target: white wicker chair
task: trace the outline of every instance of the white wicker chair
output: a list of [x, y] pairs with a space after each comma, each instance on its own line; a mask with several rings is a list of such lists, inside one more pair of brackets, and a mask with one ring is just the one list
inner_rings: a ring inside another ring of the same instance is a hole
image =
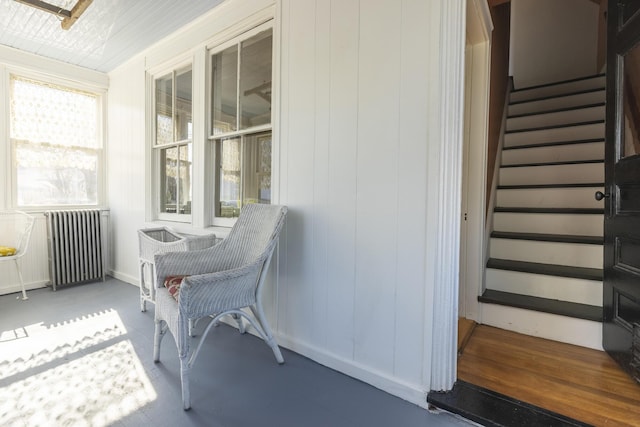
[[[224, 315], [232, 315], [240, 324], [240, 332], [244, 332], [242, 318], [246, 319], [271, 348], [278, 363], [284, 363], [283, 357], [266, 320], [261, 303], [261, 293], [267, 270], [288, 210], [284, 206], [252, 204], [243, 207], [240, 216], [227, 238], [214, 247], [197, 251], [161, 254], [155, 255], [156, 294], [154, 349], [153, 362], [159, 362], [161, 341], [167, 329], [171, 332], [175, 339], [180, 360], [183, 408], [187, 410], [191, 407], [189, 389], [189, 372], [211, 327], [219, 322]], [[192, 350], [189, 329], [189, 321], [206, 317], [213, 317], [204, 331], [197, 346]], [[180, 287], [177, 301], [164, 286], [165, 279], [170, 276], [185, 276]], [[253, 317], [241, 309], [249, 307]]]
[[23, 212], [19, 211], [4, 211], [0, 213], [0, 245], [16, 249], [15, 254], [8, 256], [0, 256], [0, 262], [13, 260], [19, 278], [22, 294], [22, 300], [28, 300], [19, 262], [20, 259], [27, 251], [34, 222], [34, 217]]

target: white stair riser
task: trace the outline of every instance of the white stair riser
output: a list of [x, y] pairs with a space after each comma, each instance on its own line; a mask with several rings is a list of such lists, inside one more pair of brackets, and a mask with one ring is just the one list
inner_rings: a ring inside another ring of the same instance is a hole
[[499, 185], [558, 184], [598, 183], [604, 182], [604, 167], [602, 163], [588, 163], [584, 164], [571, 164], [536, 166], [529, 166], [501, 168], [499, 172]]
[[552, 276], [522, 272], [487, 268], [486, 273], [486, 285], [487, 289], [564, 301], [598, 306], [602, 306], [602, 282], [575, 278]]
[[515, 102], [559, 95], [568, 94], [595, 89], [604, 88], [606, 81], [606, 76], [599, 76], [588, 79], [584, 79], [571, 82], [557, 84], [535, 88], [519, 90], [512, 92], [510, 96], [510, 101]]
[[481, 318], [483, 324], [524, 334], [586, 347], [602, 351], [602, 323], [598, 322], [552, 314], [492, 304], [481, 304]]
[[495, 212], [493, 218], [493, 225], [495, 231], [570, 235], [599, 236], [603, 236], [603, 214], [559, 214], [537, 213], [525, 213]]
[[600, 90], [596, 91], [566, 96], [562, 96], [540, 100], [511, 104], [508, 109], [509, 115], [529, 114], [529, 113], [549, 111], [564, 108], [569, 108], [605, 102], [606, 94], [606, 90]]
[[561, 125], [600, 120], [604, 120], [605, 114], [605, 106], [594, 107], [575, 109], [564, 111], [550, 113], [538, 114], [516, 117], [507, 118], [507, 130], [527, 129], [548, 126]]
[[599, 142], [551, 146], [526, 148], [507, 150], [503, 150], [501, 161], [502, 165], [512, 165], [532, 163], [558, 162], [565, 161], [604, 160], [604, 141]]
[[605, 123], [595, 123], [593, 124], [581, 125], [519, 132], [505, 134], [504, 139], [504, 147], [510, 147], [557, 142], [564, 142], [595, 139], [604, 139], [605, 127]]
[[596, 191], [604, 191], [604, 187], [581, 187], [577, 188], [555, 188], [533, 189], [498, 189], [496, 196], [496, 204], [500, 207], [520, 207], [543, 208], [603, 208], [603, 202], [595, 200], [594, 196]]
[[490, 243], [490, 257], [494, 258], [529, 262], [601, 269], [603, 264], [603, 249], [601, 245], [538, 241], [496, 238], [491, 238]]

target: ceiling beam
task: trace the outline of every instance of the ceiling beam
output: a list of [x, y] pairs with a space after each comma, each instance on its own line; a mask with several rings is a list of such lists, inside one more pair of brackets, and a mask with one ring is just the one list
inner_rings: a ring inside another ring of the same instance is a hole
[[74, 7], [72, 8], [70, 16], [62, 20], [61, 26], [64, 30], [68, 30], [78, 19], [91, 4], [93, 0], [78, 0]]
[[14, 0], [20, 3], [33, 7], [40, 10], [45, 11], [66, 19], [71, 16], [71, 11], [62, 8], [46, 2], [39, 0]]
[[62, 29], [67, 30], [71, 27], [91, 4], [93, 0], [78, 0], [74, 6], [70, 11], [41, 0], [14, 0], [20, 3], [30, 6], [43, 11], [51, 13], [61, 18], [63, 18], [61, 24]]

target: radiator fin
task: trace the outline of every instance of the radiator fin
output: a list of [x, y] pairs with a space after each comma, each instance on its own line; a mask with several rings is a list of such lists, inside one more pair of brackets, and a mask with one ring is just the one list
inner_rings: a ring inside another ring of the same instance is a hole
[[49, 256], [50, 276], [53, 290], [62, 285], [74, 284], [104, 279], [104, 264], [102, 223], [100, 210], [71, 210], [49, 211], [45, 213], [47, 217], [47, 231], [49, 247]]

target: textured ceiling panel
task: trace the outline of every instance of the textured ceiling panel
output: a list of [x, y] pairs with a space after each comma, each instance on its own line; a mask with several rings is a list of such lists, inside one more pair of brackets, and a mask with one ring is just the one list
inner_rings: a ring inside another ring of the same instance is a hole
[[[0, 44], [87, 68], [103, 72], [108, 72], [159, 40], [220, 4], [222, 0], [95, 0], [69, 30], [63, 30], [60, 25], [61, 19], [51, 14], [17, 2], [13, 0], [0, 0]], [[77, 0], [47, 0], [48, 3], [57, 5], [69, 11]]]

